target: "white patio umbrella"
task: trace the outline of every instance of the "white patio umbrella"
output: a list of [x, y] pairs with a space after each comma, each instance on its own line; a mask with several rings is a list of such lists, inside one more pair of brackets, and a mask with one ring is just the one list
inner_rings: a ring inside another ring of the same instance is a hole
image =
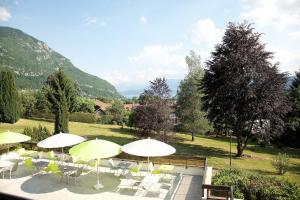
[[156, 140], [148, 138], [149, 139], [144, 139], [135, 141], [127, 144], [122, 147], [122, 151], [123, 151], [129, 154], [144, 157], [148, 157], [148, 172], [149, 170], [149, 157], [156, 157], [167, 156], [175, 153], [176, 151], [177, 150], [173, 147], [163, 142]]
[[70, 146], [81, 143], [82, 142], [86, 139], [80, 136], [69, 133], [60, 133], [51, 136], [41, 141], [37, 144], [38, 147], [45, 148], [61, 148], [63, 154], [63, 148], [69, 146]]

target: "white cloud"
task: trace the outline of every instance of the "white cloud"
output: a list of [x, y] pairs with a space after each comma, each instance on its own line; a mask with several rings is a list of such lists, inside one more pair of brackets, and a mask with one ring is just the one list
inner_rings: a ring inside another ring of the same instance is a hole
[[294, 31], [289, 33], [289, 36], [294, 39], [299, 40], [300, 40], [300, 30], [298, 31]]
[[273, 61], [278, 62], [276, 61], [280, 62], [279, 68], [281, 72], [288, 72], [292, 73], [300, 69], [300, 54], [293, 51], [282, 48], [274, 47], [270, 46], [272, 47], [268, 48], [270, 51], [274, 52], [274, 57]]
[[85, 20], [85, 24], [88, 25], [96, 24], [98, 22], [98, 18], [96, 17], [87, 17]]
[[244, 8], [240, 16], [241, 18], [246, 20], [253, 21], [260, 26], [265, 27], [270, 26], [274, 27], [276, 31], [281, 31], [289, 27], [296, 26], [300, 26], [300, 0], [241, 0], [245, 3]]
[[109, 72], [101, 74], [101, 78], [102, 77], [109, 81], [117, 86], [131, 85], [142, 84], [154, 79], [157, 77], [180, 78], [186, 73], [187, 69], [185, 62], [185, 54], [181, 52], [182, 48], [182, 44], [176, 44], [174, 45], [148, 45], [143, 48], [136, 56], [128, 57], [130, 63], [130, 69], [127, 69]]
[[146, 25], [147, 21], [146, 17], [142, 16], [141, 15], [140, 20], [144, 25], [145, 23]]
[[209, 18], [205, 18], [207, 19], [202, 19], [197, 21], [197, 22], [192, 30], [192, 34], [191, 38], [193, 43], [198, 45], [202, 45], [205, 48], [211, 49], [214, 45], [221, 41], [222, 37], [223, 31], [217, 27], [213, 21]]
[[8, 21], [11, 17], [11, 15], [9, 11], [4, 7], [0, 7], [0, 21]]

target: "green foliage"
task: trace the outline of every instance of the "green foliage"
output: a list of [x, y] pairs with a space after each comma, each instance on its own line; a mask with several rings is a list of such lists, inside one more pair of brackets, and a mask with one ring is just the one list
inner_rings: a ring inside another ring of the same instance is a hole
[[215, 46], [215, 50], [211, 53], [211, 57], [207, 64], [207, 69], [203, 78], [199, 83], [203, 92], [202, 103], [203, 101], [203, 109], [207, 112], [207, 116], [210, 122], [216, 127], [224, 126], [234, 134], [237, 138], [237, 156], [242, 156], [249, 140], [253, 132], [253, 128], [257, 128], [255, 135], [259, 135], [263, 134], [263, 138], [268, 142], [269, 140], [280, 136], [283, 131], [283, 116], [289, 109], [285, 92], [287, 78], [285, 74], [279, 72], [276, 64], [272, 64], [273, 53], [265, 50], [265, 45], [260, 42], [261, 34], [255, 32], [251, 24], [244, 22], [239, 24], [229, 23], [224, 35], [221, 43]]
[[181, 127], [181, 130], [187, 132], [192, 133], [192, 140], [194, 140], [194, 134], [199, 133], [203, 133], [211, 129], [208, 121], [205, 117], [206, 113], [201, 111], [201, 98], [202, 94], [198, 90], [197, 81], [200, 81], [203, 77], [204, 72], [201, 66], [200, 60], [200, 56], [196, 55], [192, 50], [191, 55], [186, 57], [186, 61], [188, 65], [189, 69], [189, 74], [185, 78], [180, 84], [177, 94], [177, 99], [175, 108], [175, 112], [179, 122], [179, 127]]
[[284, 174], [287, 170], [289, 166], [289, 156], [287, 154], [283, 153], [284, 154], [278, 153], [278, 155], [273, 159], [272, 164], [276, 170], [277, 170], [279, 174]]
[[108, 98], [118, 98], [122, 96], [116, 91], [115, 87], [105, 80], [101, 79], [96, 76], [88, 74], [75, 67], [70, 60], [49, 48], [45, 43], [30, 36], [19, 30], [7, 27], [0, 27], [0, 63], [3, 67], [12, 68], [15, 73], [17, 86], [21, 89], [41, 89], [48, 76], [56, 71], [57, 67], [63, 67], [66, 74], [71, 78], [77, 81], [81, 90], [84, 95], [96, 96], [100, 96]]
[[73, 106], [76, 98], [78, 94], [78, 92], [75, 87], [75, 83], [65, 75], [64, 71], [60, 68], [57, 72], [52, 75], [49, 76], [45, 85], [44, 90], [47, 99], [51, 106], [52, 111], [55, 116], [55, 128], [54, 133], [65, 132], [69, 132], [68, 121], [69, 123], [69, 112], [72, 111]]
[[109, 114], [103, 114], [105, 115], [101, 115], [99, 122], [102, 124], [111, 124], [113, 120], [113, 116]]
[[33, 112], [35, 108], [35, 105], [37, 101], [32, 91], [22, 91], [20, 94], [22, 105], [22, 116], [25, 117], [32, 117]]
[[0, 71], [0, 122], [13, 123], [15, 123], [19, 119], [21, 112], [21, 104], [19, 95], [17, 90], [16, 87], [15, 79], [12, 71], [8, 70], [4, 70]]
[[79, 112], [75, 112], [70, 114], [70, 121], [78, 122], [89, 123], [94, 123], [96, 122], [96, 118], [95, 114], [91, 113]]
[[172, 102], [171, 103], [170, 91], [169, 87], [166, 82], [165, 78], [157, 78], [153, 81], [150, 81], [150, 87], [147, 89], [140, 95], [139, 100], [141, 105], [135, 108], [133, 116], [134, 127], [136, 128], [136, 134], [140, 137], [149, 137], [153, 133], [156, 135], [154, 136], [166, 142], [169, 138], [171, 136], [167, 134], [172, 127], [170, 118]]
[[255, 174], [242, 172], [236, 169], [231, 171], [226, 169], [217, 173], [213, 178], [212, 183], [215, 185], [222, 185], [233, 186], [234, 197], [247, 200], [262, 200], [266, 199], [271, 200], [298, 200], [300, 197], [299, 189], [296, 184], [285, 180], [279, 180], [274, 177], [268, 177]]
[[299, 144], [300, 138], [300, 69], [297, 73], [296, 71], [296, 76], [292, 83], [291, 87], [288, 92], [289, 101], [291, 105], [292, 109], [287, 114], [285, 120], [285, 126], [286, 124], [285, 130], [285, 134], [280, 138], [280, 142], [284, 142], [287, 146], [296, 147], [300, 147], [300, 142]]
[[94, 105], [95, 107], [94, 101], [89, 98], [85, 97], [77, 96], [75, 99], [74, 104], [72, 109], [74, 109], [71, 111], [76, 112], [84, 112], [93, 113], [94, 111]]
[[123, 126], [125, 110], [124, 109], [123, 102], [120, 100], [115, 100], [112, 104], [111, 108], [109, 108], [108, 112], [112, 117], [112, 122]]
[[46, 128], [48, 127], [44, 127], [40, 125], [37, 126], [39, 127], [32, 127], [34, 128], [29, 127], [25, 127], [23, 131], [23, 134], [27, 135], [31, 137], [31, 141], [36, 142], [42, 141], [43, 140], [47, 138], [52, 135], [51, 134], [50, 131]]

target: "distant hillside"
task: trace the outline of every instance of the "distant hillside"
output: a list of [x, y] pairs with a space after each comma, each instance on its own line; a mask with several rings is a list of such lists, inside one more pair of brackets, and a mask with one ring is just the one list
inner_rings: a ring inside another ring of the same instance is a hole
[[45, 43], [34, 38], [17, 29], [6, 27], [0, 27], [0, 67], [10, 68], [15, 72], [17, 85], [20, 89], [40, 89], [43, 85], [49, 75], [56, 71], [57, 68], [62, 67], [67, 75], [78, 82], [81, 89], [85, 95], [92, 96], [99, 96], [109, 98], [121, 97], [115, 88], [115, 87], [105, 80], [93, 75], [84, 72], [74, 66], [71, 61], [53, 50]]

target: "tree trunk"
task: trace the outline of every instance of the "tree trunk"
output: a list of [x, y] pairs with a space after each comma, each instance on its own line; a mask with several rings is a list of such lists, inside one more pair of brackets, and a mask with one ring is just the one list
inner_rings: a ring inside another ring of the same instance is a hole
[[68, 125], [69, 119], [69, 113], [68, 108], [66, 104], [67, 103], [63, 101], [60, 106], [60, 108], [56, 111], [55, 116], [55, 129], [54, 133], [56, 133], [56, 134], [61, 132], [68, 133], [69, 131]]
[[244, 151], [243, 146], [242, 137], [238, 132], [237, 137], [237, 155], [235, 156], [240, 157], [243, 155], [243, 149]]
[[194, 132], [192, 130], [192, 141], [194, 141]]

